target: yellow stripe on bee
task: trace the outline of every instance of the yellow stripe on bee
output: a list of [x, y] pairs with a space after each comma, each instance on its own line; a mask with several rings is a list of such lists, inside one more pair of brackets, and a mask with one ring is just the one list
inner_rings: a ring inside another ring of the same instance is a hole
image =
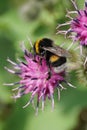
[[39, 45], [41, 40], [37, 40], [35, 44], [36, 53], [40, 54], [39, 53]]
[[53, 54], [50, 58], [50, 62], [52, 62], [52, 63], [57, 61], [59, 58], [58, 56], [54, 55]]

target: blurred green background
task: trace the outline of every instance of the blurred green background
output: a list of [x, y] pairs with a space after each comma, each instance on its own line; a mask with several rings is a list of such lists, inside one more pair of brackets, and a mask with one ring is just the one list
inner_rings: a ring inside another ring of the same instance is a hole
[[[34, 44], [34, 42], [37, 39], [43, 37], [48, 37], [53, 39], [56, 43], [56, 44], [60, 44], [64, 42], [66, 42], [65, 48], [68, 46], [71, 41], [67, 40], [65, 41], [64, 37], [59, 35], [60, 36], [56, 35], [57, 30], [56, 29], [58, 23], [62, 23], [66, 21], [67, 20], [65, 17], [66, 12], [66, 8], [73, 10], [73, 7], [70, 1], [71, 0], [18, 0], [0, 0], [0, 130], [54, 130], [87, 130], [87, 87], [82, 85], [78, 82], [76, 73], [77, 72], [73, 71], [69, 74], [69, 81], [78, 88], [74, 89], [67, 86], [67, 90], [62, 91], [61, 94], [61, 99], [59, 102], [57, 98], [57, 93], [55, 90], [55, 108], [53, 112], [52, 113], [51, 106], [51, 102], [47, 100], [45, 105], [45, 109], [43, 113], [40, 107], [38, 116], [35, 116], [35, 112], [31, 105], [23, 110], [22, 106], [29, 100], [29, 95], [24, 96], [16, 101], [16, 104], [14, 101], [11, 97], [12, 94], [11, 87], [7, 86], [4, 86], [3, 83], [10, 82], [14, 82], [19, 80], [18, 78], [8, 73], [4, 68], [4, 66], [6, 66], [10, 67], [10, 66], [6, 60], [8, 56], [12, 60], [16, 61], [17, 58], [23, 56], [23, 54], [20, 48], [20, 44], [23, 40], [27, 46], [29, 46], [28, 41], [28, 36]], [[78, 6], [82, 8], [84, 4], [84, 0], [77, 0]]]

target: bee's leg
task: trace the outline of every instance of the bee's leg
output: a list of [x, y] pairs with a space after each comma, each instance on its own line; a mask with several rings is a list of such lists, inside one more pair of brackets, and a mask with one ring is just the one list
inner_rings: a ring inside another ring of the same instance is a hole
[[33, 59], [35, 62], [36, 53], [37, 52], [33, 51]]
[[48, 76], [47, 80], [49, 80], [51, 77], [51, 72], [49, 68], [48, 72]]
[[40, 65], [42, 65], [42, 56], [40, 59]]
[[44, 52], [41, 52], [40, 61], [40, 65], [42, 65], [42, 60], [44, 56], [44, 59], [46, 55], [46, 51], [42, 51]]
[[48, 66], [48, 76], [47, 80], [49, 80], [51, 77], [51, 68], [49, 63]]

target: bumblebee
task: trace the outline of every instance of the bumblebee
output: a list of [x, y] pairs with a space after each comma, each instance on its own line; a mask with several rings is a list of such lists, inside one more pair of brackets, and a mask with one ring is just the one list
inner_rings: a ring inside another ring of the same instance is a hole
[[43, 57], [44, 56], [46, 60], [48, 66], [50, 67], [51, 66], [55, 68], [53, 69], [57, 72], [61, 72], [65, 67], [65, 64], [67, 60], [66, 58], [69, 56], [69, 52], [66, 50], [55, 44], [54, 44], [53, 40], [46, 38], [42, 38], [44, 39], [37, 40], [34, 45], [34, 50], [35, 54], [39, 55]]

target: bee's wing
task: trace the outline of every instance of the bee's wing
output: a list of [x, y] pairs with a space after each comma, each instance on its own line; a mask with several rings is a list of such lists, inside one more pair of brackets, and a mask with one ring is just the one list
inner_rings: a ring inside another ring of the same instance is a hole
[[43, 47], [43, 49], [53, 53], [53, 54], [63, 57], [70, 57], [70, 53], [66, 50], [60, 47], [61, 46], [53, 45], [53, 47]]

